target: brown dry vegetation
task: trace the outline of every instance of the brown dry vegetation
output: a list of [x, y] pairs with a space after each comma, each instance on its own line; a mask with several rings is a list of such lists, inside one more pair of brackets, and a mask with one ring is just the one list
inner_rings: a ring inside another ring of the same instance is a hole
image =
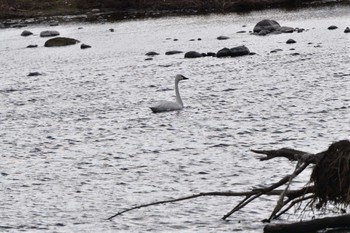
[[111, 9], [119, 11], [137, 10], [140, 11], [150, 11], [161, 10], [178, 11], [195, 10], [200, 13], [211, 12], [223, 12], [242, 11], [260, 9], [270, 7], [276, 7], [298, 5], [312, 1], [310, 0], [48, 0], [44, 1], [40, 0], [0, 0], [0, 17], [5, 18], [5, 17], [51, 15], [60, 15], [70, 13], [79, 13], [94, 8]]

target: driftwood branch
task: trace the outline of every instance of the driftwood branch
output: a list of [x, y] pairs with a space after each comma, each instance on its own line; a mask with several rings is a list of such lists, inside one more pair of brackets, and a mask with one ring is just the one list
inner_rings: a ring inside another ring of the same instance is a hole
[[251, 150], [252, 152], [266, 155], [266, 157], [262, 157], [258, 159], [260, 159], [260, 161], [264, 161], [272, 159], [278, 157], [282, 157], [286, 158], [291, 161], [295, 161], [304, 162], [312, 164], [317, 164], [321, 159], [324, 155], [324, 152], [313, 154], [306, 152], [298, 150], [287, 148], [280, 148], [282, 149], [274, 150]]
[[[249, 197], [257, 194], [262, 192], [257, 190], [251, 190], [253, 191], [241, 192], [233, 192], [229, 191], [225, 192], [204, 192], [196, 194], [178, 198], [174, 199], [161, 201], [153, 202], [136, 206], [131, 208], [129, 208], [119, 212], [108, 218], [108, 220], [110, 220], [118, 216], [130, 211], [146, 207], [158, 205], [163, 204], [172, 203], [187, 200], [205, 196], [231, 196], [240, 197], [244, 196]], [[301, 193], [308, 192], [308, 190], [304, 188], [300, 190], [291, 190], [286, 193], [287, 196], [292, 198], [295, 197], [299, 196]], [[265, 194], [268, 195], [277, 196], [281, 194], [285, 190], [272, 190], [269, 192]]]
[[284, 233], [307, 232], [314, 232], [322, 229], [331, 228], [341, 228], [350, 227], [350, 215], [342, 215], [344, 216], [330, 217], [300, 222], [289, 224], [270, 224], [266, 225], [264, 229], [264, 233]]

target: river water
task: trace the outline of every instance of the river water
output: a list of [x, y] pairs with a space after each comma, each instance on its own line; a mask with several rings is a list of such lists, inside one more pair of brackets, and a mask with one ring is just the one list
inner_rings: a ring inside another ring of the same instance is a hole
[[[349, 6], [292, 11], [271, 10], [239, 15], [235, 14], [149, 19], [100, 24], [68, 24], [55, 27], [63, 36], [75, 38], [93, 47], [82, 51], [79, 45], [59, 48], [43, 48], [45, 39], [39, 37], [40, 32], [51, 28], [41, 25], [27, 27], [36, 35], [24, 38], [20, 36], [23, 29], [5, 29], [0, 31], [0, 149], [1, 153], [0, 172], [0, 232], [262, 232], [263, 225], [260, 221], [270, 215], [277, 198], [261, 198], [230, 217], [228, 222], [220, 219], [242, 199], [235, 197], [205, 197], [172, 204], [162, 205], [131, 211], [110, 221], [104, 220], [117, 212], [136, 205], [209, 191], [246, 191], [251, 187], [271, 184], [294, 170], [295, 164], [284, 159], [262, 162], [249, 150], [289, 147], [312, 152], [324, 151], [334, 140], [349, 139], [350, 123], [350, 35], [343, 32], [350, 22]], [[209, 57], [194, 59], [184, 59], [182, 54], [167, 56], [163, 53], [169, 50], [216, 52], [221, 48], [244, 45], [257, 55], [223, 59]], [[184, 111], [159, 114], [152, 114], [149, 107], [157, 100], [174, 98], [174, 76], [180, 72], [190, 79], [180, 83], [180, 90], [185, 106]], [[275, 19], [282, 25], [307, 29], [302, 33], [285, 34], [261, 37], [235, 32], [252, 30], [255, 24], [265, 18]], [[308, 181], [310, 169], [298, 178], [292, 187], [300, 187]], [[301, 215], [292, 210], [282, 218], [290, 222]], [[145, 52], [155, 51], [161, 54], [150, 61], [145, 60]], [[221, 35], [230, 36], [229, 40], [220, 41], [215, 38]], [[28, 77], [27, 73], [36, 71], [44, 75]], [[290, 45], [285, 43], [290, 37], [298, 42]], [[30, 44], [39, 44], [37, 49], [24, 48]], [[339, 26], [337, 30], [326, 30], [331, 25]], [[276, 53], [269, 53], [275, 49], [283, 50]]]

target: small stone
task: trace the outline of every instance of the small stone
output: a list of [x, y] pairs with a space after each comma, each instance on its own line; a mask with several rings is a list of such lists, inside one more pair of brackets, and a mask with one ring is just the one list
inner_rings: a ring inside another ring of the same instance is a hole
[[154, 56], [159, 55], [159, 53], [152, 51], [148, 52], [144, 55], [149, 56]]
[[172, 51], [168, 51], [164, 54], [167, 55], [173, 55], [181, 53], [184, 53], [181, 51], [174, 50]]
[[334, 30], [338, 28], [337, 26], [333, 25], [331, 26], [330, 27], [329, 25], [328, 30]]
[[81, 44], [81, 49], [84, 49], [91, 48], [91, 46], [86, 44]]
[[235, 33], [246, 33], [246, 31], [238, 31]]
[[39, 46], [37, 45], [28, 45], [27, 48], [37, 48]]
[[220, 36], [215, 39], [220, 40], [226, 40], [230, 38], [226, 36], [225, 36]]
[[178, 39], [173, 39], [173, 41], [178, 41]]
[[188, 41], [195, 41], [195, 39], [191, 39]]
[[56, 21], [52, 21], [54, 22], [50, 22], [49, 26], [54, 27], [52, 26], [57, 26], [60, 24]]
[[114, 29], [112, 28], [108, 30], [111, 32], [114, 32]]
[[196, 40], [200, 41], [203, 39], [199, 38]]
[[215, 57], [216, 55], [217, 54], [213, 52], [209, 52], [208, 51], [207, 56]]
[[43, 75], [41, 73], [37, 72], [31, 72], [27, 75], [28, 77], [33, 76], [38, 76]]
[[24, 30], [21, 34], [21, 36], [27, 37], [28, 36], [33, 35], [33, 33], [27, 30]]
[[57, 31], [43, 31], [40, 33], [40, 37], [52, 37], [60, 35], [61, 34]]
[[298, 53], [294, 53], [290, 54], [293, 56], [301, 55]]
[[344, 33], [350, 33], [350, 28], [348, 26], [344, 31]]
[[288, 44], [292, 44], [296, 43], [296, 41], [292, 39], [289, 39], [285, 42]]
[[149, 57], [150, 58], [146, 58], [145, 61], [153, 60], [153, 58]]

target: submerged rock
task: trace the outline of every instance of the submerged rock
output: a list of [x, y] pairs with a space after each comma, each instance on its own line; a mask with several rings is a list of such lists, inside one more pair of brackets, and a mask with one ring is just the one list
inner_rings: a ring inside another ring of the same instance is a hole
[[61, 34], [57, 31], [43, 31], [40, 33], [40, 37], [52, 37], [60, 35]]
[[195, 51], [188, 51], [190, 52], [186, 52], [184, 56], [186, 58], [197, 58], [202, 57], [204, 56], [200, 53]]
[[79, 43], [80, 41], [77, 40], [72, 38], [60, 37], [55, 37], [57, 38], [50, 39], [47, 41], [46, 41], [44, 46], [47, 47], [56, 47], [72, 45]]
[[27, 37], [28, 36], [33, 35], [33, 33], [27, 30], [24, 30], [21, 34], [21, 36]]
[[164, 54], [167, 55], [173, 55], [183, 53], [182, 51], [174, 50], [170, 51], [168, 51]]

